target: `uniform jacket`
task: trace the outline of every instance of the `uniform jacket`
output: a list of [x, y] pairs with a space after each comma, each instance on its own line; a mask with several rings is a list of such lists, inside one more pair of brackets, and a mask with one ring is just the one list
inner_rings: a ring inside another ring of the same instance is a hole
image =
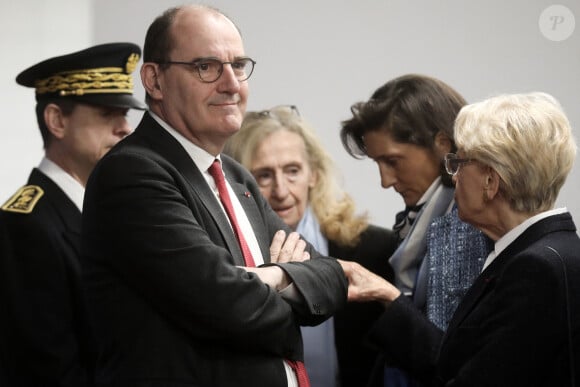
[[[549, 216], [532, 225], [499, 255], [478, 277], [458, 307], [445, 334], [421, 315], [407, 298], [401, 296], [390, 305], [371, 331], [372, 341], [379, 346], [390, 361], [418, 376], [429, 386], [511, 386], [571, 386], [570, 364], [574, 364], [577, 387], [580, 373], [580, 283], [580, 241], [570, 213]], [[568, 312], [572, 327], [568, 327]]]
[[[344, 308], [338, 311], [334, 318], [335, 342], [338, 358], [340, 374], [340, 387], [360, 387], [366, 385], [378, 355], [378, 351], [366, 342], [366, 336], [370, 328], [382, 313], [383, 307], [377, 303], [348, 303]], [[388, 262], [388, 258], [397, 247], [397, 238], [393, 231], [372, 225], [370, 225], [361, 235], [359, 243], [353, 247], [347, 247], [341, 246], [329, 240], [329, 255], [336, 258], [355, 261], [371, 271], [390, 281], [393, 281], [393, 272]]]
[[[347, 281], [338, 263], [311, 250], [312, 259], [304, 263], [281, 264], [302, 296], [302, 303], [284, 299], [255, 276], [238, 267], [243, 265], [243, 256], [225, 214], [201, 173], [179, 143], [146, 113], [136, 130], [110, 151], [97, 165], [87, 184], [83, 214], [83, 266], [91, 315], [95, 326], [99, 353], [96, 373], [98, 385], [141, 386], [287, 386], [282, 359], [302, 360], [302, 346], [299, 324], [318, 324], [345, 304]], [[254, 230], [267, 264], [269, 260], [269, 244], [278, 229], [290, 231], [263, 198], [250, 173], [229, 157], [222, 155], [222, 165], [229, 183], [237, 194]]]
[[56, 184], [37, 169], [33, 169], [27, 185], [34, 185], [36, 193], [41, 189], [43, 193], [34, 204], [26, 201], [36, 195], [19, 195], [25, 212], [0, 211], [0, 386], [87, 386], [95, 358], [82, 290], [79, 258], [80, 242], [81, 214], [77, 207]]

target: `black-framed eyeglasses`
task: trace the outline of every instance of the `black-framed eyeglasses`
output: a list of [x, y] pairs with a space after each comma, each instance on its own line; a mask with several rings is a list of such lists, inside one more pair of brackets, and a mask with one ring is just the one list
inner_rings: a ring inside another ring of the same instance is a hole
[[462, 165], [476, 160], [471, 158], [458, 158], [455, 153], [447, 153], [444, 158], [445, 162], [445, 167], [448, 174], [453, 176], [456, 175]]
[[188, 66], [197, 73], [200, 80], [206, 83], [212, 83], [217, 81], [221, 77], [225, 64], [230, 64], [237, 79], [240, 82], [245, 81], [252, 75], [256, 61], [248, 57], [241, 57], [229, 62], [223, 62], [216, 58], [199, 58], [190, 62], [180, 61], [167, 61], [157, 62], [158, 64], [165, 65], [183, 65]]

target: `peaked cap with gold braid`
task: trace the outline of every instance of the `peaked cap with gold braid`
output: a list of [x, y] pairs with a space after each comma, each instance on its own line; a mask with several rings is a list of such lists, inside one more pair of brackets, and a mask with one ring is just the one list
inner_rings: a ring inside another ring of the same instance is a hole
[[133, 97], [133, 78], [131, 74], [135, 69], [140, 58], [141, 50], [139, 46], [132, 43], [110, 43], [95, 46], [73, 53], [48, 59], [37, 64], [21, 72], [16, 78], [16, 82], [21, 85], [36, 88], [36, 101], [65, 98], [84, 103], [123, 108], [146, 109], [145, 104]]

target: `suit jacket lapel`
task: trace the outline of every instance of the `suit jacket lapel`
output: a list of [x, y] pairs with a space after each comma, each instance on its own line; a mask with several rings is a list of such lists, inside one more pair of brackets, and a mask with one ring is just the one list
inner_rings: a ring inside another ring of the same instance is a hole
[[[261, 250], [264, 263], [270, 263], [270, 251], [265, 247], [269, 248], [270, 242], [267, 237], [267, 231], [263, 226], [263, 219], [261, 214], [251, 193], [250, 193], [245, 185], [232, 181], [229, 178], [228, 180], [248, 218], [250, 224], [258, 241]], [[226, 178], [230, 174], [226, 173]]]
[[226, 215], [222, 209], [220, 204], [200, 171], [185, 150], [177, 140], [163, 129], [150, 115], [146, 113], [143, 118], [135, 134], [138, 133], [148, 140], [150, 148], [174, 165], [190, 184], [192, 189], [199, 198], [216, 223], [225, 242], [228, 249], [232, 255], [236, 265], [245, 266], [243, 255], [240, 246], [230, 225]]
[[[63, 238], [68, 244], [75, 254], [75, 257], [80, 257], [80, 233], [82, 220], [81, 213], [78, 208], [60, 187], [51, 179], [39, 170], [35, 168], [32, 172], [29, 179], [29, 183], [41, 186], [45, 191], [47, 200], [50, 200], [51, 205], [54, 209], [55, 213], [58, 214], [63, 225], [61, 232]], [[78, 266], [78, 261], [70, 263], [75, 266]]]
[[207, 184], [200, 172], [196, 169], [199, 175], [200, 176], [192, 180], [193, 176], [188, 176], [188, 180], [191, 184], [192, 189], [195, 191], [200, 198], [203, 204], [210, 213], [217, 225], [225, 241], [227, 246], [235, 261], [236, 265], [245, 266], [245, 262], [241, 248], [227, 217], [216, 197]]
[[548, 233], [563, 230], [575, 231], [576, 229], [569, 213], [564, 213], [545, 218], [539, 221], [528, 228], [500, 253], [490, 265], [480, 274], [459, 305], [451, 321], [447, 330], [447, 335], [463, 321], [479, 301], [489, 290], [493, 289], [493, 285], [503, 269], [510, 259], [522, 251], [535, 241]]
[[450, 322], [447, 332], [448, 335], [454, 329], [461, 324], [485, 294], [492, 289], [497, 277], [500, 275], [503, 268], [510, 258], [527, 246], [531, 241], [531, 230], [527, 230], [521, 235], [500, 254], [494, 260], [477, 278], [460, 303]]
[[497, 264], [497, 259], [480, 274], [469, 289], [464, 297], [461, 301], [452, 318], [445, 334], [448, 335], [464, 320], [477, 304], [482, 297], [490, 290], [492, 289], [498, 274], [498, 269], [502, 266]]

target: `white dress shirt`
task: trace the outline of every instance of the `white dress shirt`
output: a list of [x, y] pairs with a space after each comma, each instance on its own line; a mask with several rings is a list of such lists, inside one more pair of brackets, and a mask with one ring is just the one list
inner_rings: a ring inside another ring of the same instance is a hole
[[567, 208], [563, 207], [542, 212], [531, 217], [512, 229], [495, 242], [494, 250], [490, 252], [483, 266], [482, 271], [486, 269], [495, 259], [499, 255], [527, 229], [539, 221], [550, 216], [564, 213], [568, 211]]

